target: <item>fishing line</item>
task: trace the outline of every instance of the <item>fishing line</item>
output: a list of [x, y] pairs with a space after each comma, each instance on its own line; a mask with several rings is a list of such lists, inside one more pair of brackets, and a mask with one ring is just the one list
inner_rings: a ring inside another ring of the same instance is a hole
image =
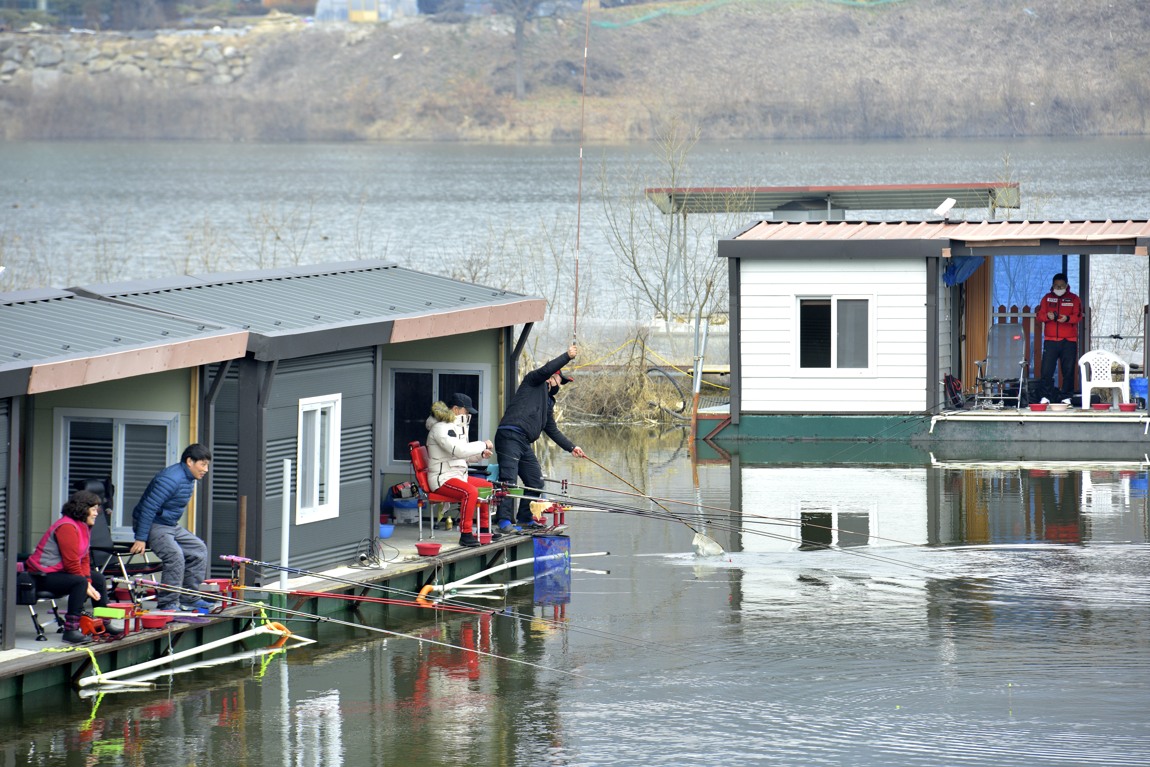
[[584, 157], [585, 124], [587, 83], [589, 48], [590, 20], [591, 4], [589, 1], [586, 5], [585, 22], [585, 40], [583, 56], [583, 67], [581, 105], [578, 180], [577, 195], [577, 217], [575, 251], [574, 280], [574, 296], [572, 338], [572, 345], [577, 341], [577, 329], [579, 302], [579, 274], [581, 243], [581, 211]]
[[[731, 515], [739, 515], [769, 522], [787, 524], [798, 526], [801, 522], [792, 518], [780, 517], [774, 517], [741, 510], [667, 498], [660, 498], [639, 493], [633, 494], [625, 491], [564, 481], [569, 486], [581, 488], [650, 500], [654, 502], [661, 501], [683, 506], [720, 512], [723, 516], [704, 515], [707, 522], [717, 522], [727, 518]], [[917, 548], [917, 543], [875, 535], [867, 535], [873, 539]], [[808, 527], [836, 532], [850, 532], [834, 527], [809, 523]], [[729, 529], [738, 530], [739, 526], [734, 526]], [[553, 482], [558, 480], [545, 480]]]
[[[399, 639], [411, 639], [416, 641], [493, 658], [574, 677], [596, 681], [605, 681], [576, 672], [559, 669], [515, 658], [504, 656], [474, 648], [469, 648], [443, 641], [435, 640], [364, 624], [323, 616], [283, 607], [278, 607], [228, 596], [228, 601], [236, 604], [259, 609], [263, 611], [313, 619], [322, 622], [375, 632]], [[136, 579], [137, 584], [186, 596], [194, 595], [202, 598], [203, 592], [141, 579]]]
[[[837, 551], [867, 560], [919, 570], [933, 574], [937, 572], [934, 568], [909, 563], [881, 554], [812, 541], [800, 542], [803, 546], [826, 550]], [[661, 514], [646, 509], [609, 504], [595, 499], [581, 498], [573, 496], [562, 496], [589, 506], [585, 510], [612, 513], [618, 513], [665, 521], [681, 521], [678, 516]], [[776, 533], [740, 526], [717, 519], [713, 526], [725, 532], [737, 532], [761, 536], [794, 544], [794, 538]], [[793, 520], [776, 520], [800, 528], [803, 523]], [[838, 529], [810, 524], [806, 526], [820, 529], [836, 530]], [[765, 519], [771, 522], [775, 520]]]
[[[240, 564], [296, 574], [356, 587], [416, 598], [421, 597], [419, 593], [397, 588], [379, 583], [371, 583], [324, 574], [231, 555], [221, 555], [220, 559], [230, 562], [234, 565]], [[611, 639], [625, 645], [654, 647], [663, 652], [677, 655], [682, 654], [680, 649], [673, 645], [638, 639], [624, 635], [592, 628], [575, 626], [543, 617], [531, 616], [531, 620], [544, 621], [550, 626], [605, 639]], [[495, 610], [458, 599], [440, 598], [428, 599], [432, 607], [443, 605], [477, 611], [481, 613], [511, 618], [523, 618], [515, 613], [510, 613], [503, 609]], [[405, 604], [416, 605], [413, 601]], [[721, 659], [718, 655], [710, 657]]]

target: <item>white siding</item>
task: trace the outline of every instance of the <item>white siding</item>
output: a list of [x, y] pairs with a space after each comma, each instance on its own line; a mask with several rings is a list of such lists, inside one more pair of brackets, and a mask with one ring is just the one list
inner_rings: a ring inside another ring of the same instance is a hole
[[[740, 322], [742, 411], [772, 413], [908, 413], [926, 410], [926, 265], [920, 258], [876, 261], [837, 260], [824, 262], [784, 261], [741, 261]], [[798, 334], [797, 309], [799, 297], [834, 296], [865, 297], [871, 300], [871, 368], [866, 370], [800, 369], [798, 365]]]

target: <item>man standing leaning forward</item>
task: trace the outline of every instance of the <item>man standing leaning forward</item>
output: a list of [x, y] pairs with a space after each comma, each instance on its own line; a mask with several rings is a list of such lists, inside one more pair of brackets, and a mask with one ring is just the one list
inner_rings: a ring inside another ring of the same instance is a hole
[[[534, 526], [530, 510], [530, 498], [539, 496], [537, 491], [543, 487], [542, 469], [533, 449], [533, 444], [543, 432], [560, 447], [578, 457], [585, 457], [585, 453], [560, 431], [554, 419], [555, 398], [561, 386], [573, 382], [572, 378], [562, 373], [562, 368], [577, 356], [578, 350], [573, 343], [566, 353], [527, 373], [512, 398], [497, 428], [494, 439], [494, 447], [498, 457], [500, 482], [513, 483], [519, 478], [526, 489], [520, 503], [517, 518], [521, 525]], [[497, 516], [499, 531], [505, 533], [521, 530], [512, 521], [514, 498], [507, 496], [501, 501]]]

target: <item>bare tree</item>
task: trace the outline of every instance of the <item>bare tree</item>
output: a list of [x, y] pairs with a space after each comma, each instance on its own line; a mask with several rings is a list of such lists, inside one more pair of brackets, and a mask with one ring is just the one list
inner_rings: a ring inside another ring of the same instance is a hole
[[622, 183], [624, 191], [617, 196], [604, 168], [600, 177], [604, 210], [610, 247], [623, 264], [623, 276], [638, 300], [635, 319], [644, 319], [640, 314], [644, 309], [667, 325], [726, 312], [727, 295], [724, 264], [716, 256], [717, 240], [732, 229], [741, 208], [737, 196], [727, 197], [727, 207], [712, 214], [687, 215], [677, 212], [665, 215], [646, 198], [645, 189], [684, 187], [687, 179], [687, 156], [698, 140], [698, 131], [673, 122], [658, 132], [652, 144], [659, 163], [657, 178], [650, 178], [637, 166], [630, 168]]
[[497, 12], [511, 17], [514, 24], [515, 84], [515, 95], [517, 100], [522, 100], [525, 96], [524, 63], [524, 53], [527, 24], [537, 15], [538, 11], [544, 0], [493, 0], [493, 6]]

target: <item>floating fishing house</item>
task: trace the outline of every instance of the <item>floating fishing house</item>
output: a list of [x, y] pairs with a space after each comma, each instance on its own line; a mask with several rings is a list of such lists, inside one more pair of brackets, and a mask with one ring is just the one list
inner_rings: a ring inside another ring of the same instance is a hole
[[[995, 323], [1012, 323], [1024, 341], [1023, 378], [1037, 377], [1042, 333], [1032, 314], [1017, 308], [992, 309], [992, 264], [997, 257], [1076, 256], [1079, 271], [1070, 280], [1086, 306], [1078, 354], [1104, 346], [1091, 329], [1093, 314], [1088, 302], [1092, 277], [1111, 267], [1104, 256], [1136, 259], [1139, 274], [1146, 275], [1150, 225], [1147, 220], [1095, 221], [964, 221], [946, 218], [920, 221], [761, 220], [718, 244], [718, 256], [728, 260], [730, 300], [732, 388], [729, 408], [698, 413], [696, 437], [713, 441], [824, 439], [900, 440], [930, 444], [952, 441], [978, 443], [1127, 441], [1135, 452], [1150, 450], [1147, 411], [1035, 413], [1013, 407], [976, 411], [952, 409], [942, 383], [948, 374], [974, 384], [976, 362], [987, 358], [989, 332]], [[932, 207], [943, 201], [940, 193], [928, 189]], [[1134, 319], [1145, 336], [1146, 313]]]
[[[456, 391], [468, 393], [480, 408], [473, 426], [480, 435], [492, 432], [503, 400], [517, 383], [516, 361], [533, 323], [544, 318], [545, 301], [410, 270], [381, 260], [131, 282], [0, 295], [0, 640], [0, 651], [13, 647], [16, 552], [30, 551], [77, 481], [102, 478], [112, 486], [112, 525], [120, 540], [130, 536], [131, 509], [155, 471], [175, 462], [188, 442], [203, 442], [215, 452], [212, 466], [185, 518], [186, 526], [208, 542], [211, 555], [234, 554], [280, 562], [284, 490], [294, 495], [290, 527], [290, 564], [320, 571], [350, 560], [360, 542], [377, 534], [380, 500], [387, 485], [410, 477], [408, 441], [425, 439], [424, 421], [430, 401]], [[285, 488], [284, 460], [290, 462], [289, 486]]]

